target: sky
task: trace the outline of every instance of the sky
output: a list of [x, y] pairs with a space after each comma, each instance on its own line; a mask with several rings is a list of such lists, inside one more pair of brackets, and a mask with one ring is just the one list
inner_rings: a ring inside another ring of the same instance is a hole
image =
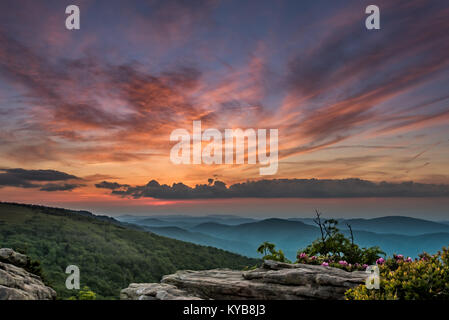
[[[186, 213], [193, 214], [228, 213], [251, 216], [312, 216], [315, 208], [325, 209], [330, 216], [380, 216], [394, 213], [438, 219], [448, 217], [449, 177], [449, 3], [443, 0], [371, 1], [325, 1], [141, 0], [127, 1], [3, 0], [0, 4], [0, 201], [33, 203], [89, 210], [104, 214]], [[170, 133], [177, 128], [192, 131], [192, 123], [200, 119], [203, 129], [278, 129], [279, 163], [276, 174], [264, 177], [259, 174], [260, 164], [175, 164], [170, 161]], [[81, 13], [81, 30], [67, 30], [65, 8], [72, 4], [78, 5]], [[370, 3], [380, 7], [380, 30], [367, 30], [365, 9]]]

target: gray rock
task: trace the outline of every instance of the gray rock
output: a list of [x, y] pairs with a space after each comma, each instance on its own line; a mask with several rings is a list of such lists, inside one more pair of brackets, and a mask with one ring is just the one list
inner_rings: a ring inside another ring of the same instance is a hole
[[337, 268], [300, 264], [289, 264], [266, 260], [261, 268], [245, 272], [226, 269], [218, 269], [198, 271], [179, 271], [174, 274], [164, 276], [160, 284], [132, 284], [122, 291], [121, 299], [145, 299], [149, 297], [156, 299], [191, 299], [195, 297], [203, 299], [258, 300], [293, 300], [316, 299], [343, 299], [345, 291], [365, 282], [367, 274], [363, 272], [348, 272]]
[[0, 261], [11, 264], [21, 267], [25, 267], [27, 263], [28, 259], [29, 258], [25, 255], [20, 253], [18, 253], [13, 250], [9, 248], [0, 248]]
[[42, 281], [39, 276], [30, 273], [23, 268], [27, 263], [28, 258], [24, 255], [16, 252], [10, 249], [0, 249], [0, 300], [48, 300], [55, 299], [56, 293], [53, 289], [45, 285]]
[[122, 290], [120, 294], [120, 299], [125, 300], [201, 300], [200, 298], [190, 295], [187, 291], [181, 290], [172, 285], [155, 283], [143, 284], [137, 284], [133, 283], [127, 288]]

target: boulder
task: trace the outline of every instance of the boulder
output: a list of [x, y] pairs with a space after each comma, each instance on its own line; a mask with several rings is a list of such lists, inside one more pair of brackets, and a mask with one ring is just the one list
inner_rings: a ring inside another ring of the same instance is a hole
[[56, 293], [53, 289], [45, 285], [42, 281], [40, 277], [25, 270], [25, 268], [29, 260], [27, 256], [16, 252], [11, 249], [3, 248], [0, 251], [0, 300], [50, 300], [55, 299]]
[[122, 291], [121, 299], [191, 299], [195, 298], [206, 299], [249, 300], [294, 300], [317, 299], [344, 299], [344, 292], [349, 289], [365, 282], [367, 276], [366, 272], [348, 272], [341, 269], [314, 265], [281, 263], [273, 261], [265, 261], [261, 268], [249, 271], [239, 271], [227, 269], [218, 269], [198, 271], [179, 271], [174, 274], [164, 276], [160, 283], [138, 284], [132, 284]]
[[186, 291], [179, 289], [172, 285], [160, 283], [136, 284], [134, 283], [129, 285], [129, 287], [121, 291], [120, 295], [120, 299], [125, 300], [203, 300], [190, 294]]
[[28, 257], [26, 255], [16, 252], [13, 250], [9, 248], [0, 248], [0, 261], [11, 264], [16, 265], [14, 266], [24, 267], [26, 266], [28, 261]]

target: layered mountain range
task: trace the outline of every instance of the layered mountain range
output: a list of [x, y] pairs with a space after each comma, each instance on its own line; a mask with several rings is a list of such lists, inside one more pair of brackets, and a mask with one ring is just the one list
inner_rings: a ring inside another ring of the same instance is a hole
[[[193, 243], [212, 246], [251, 257], [259, 257], [256, 249], [264, 241], [275, 243], [277, 247], [283, 250], [289, 259], [294, 260], [298, 250], [305, 247], [320, 236], [320, 230], [311, 218], [284, 218], [255, 219], [228, 215], [196, 217], [179, 215], [175, 216], [155, 216], [147, 217], [126, 215], [118, 217], [119, 221], [137, 225], [148, 231], [168, 237]], [[351, 226], [356, 243], [363, 247], [378, 246], [389, 255], [395, 253], [415, 257], [424, 251], [433, 253], [449, 244], [449, 224], [445, 222], [439, 222], [403, 216], [387, 216], [376, 218], [364, 219], [360, 218], [348, 219], [338, 219], [340, 230], [349, 236], [350, 232], [348, 225]]]

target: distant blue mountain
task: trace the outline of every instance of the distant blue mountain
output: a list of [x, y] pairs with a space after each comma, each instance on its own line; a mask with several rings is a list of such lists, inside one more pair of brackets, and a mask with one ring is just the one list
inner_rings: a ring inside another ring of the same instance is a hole
[[[313, 219], [309, 218], [304, 219], [298, 218], [285, 219], [273, 218], [261, 220], [250, 219], [251, 222], [236, 224], [220, 223], [230, 218], [234, 223], [238, 217], [185, 217], [156, 218], [139, 219], [136, 223], [157, 234], [180, 240], [217, 247], [252, 257], [258, 257], [256, 250], [260, 243], [267, 241], [274, 243], [283, 250], [289, 259], [294, 260], [298, 249], [305, 247], [320, 236], [320, 231], [313, 223]], [[449, 224], [407, 217], [395, 216], [386, 217], [369, 219], [339, 219], [339, 227], [342, 232], [349, 236], [349, 230], [345, 223], [350, 224], [354, 232], [355, 242], [363, 247], [378, 246], [389, 255], [396, 253], [414, 257], [424, 251], [431, 253], [438, 251], [444, 246], [449, 246]], [[161, 221], [168, 225], [161, 226]], [[153, 223], [152, 227], [146, 223]]]
[[[345, 229], [347, 228], [346, 224], [350, 224], [353, 230], [362, 230], [379, 233], [386, 233], [406, 235], [418, 235], [430, 233], [449, 232], [449, 223], [439, 222], [435, 222], [427, 220], [403, 216], [387, 216], [383, 217], [366, 219], [362, 218], [352, 219], [338, 219], [341, 229]], [[311, 225], [315, 225], [313, 218], [289, 218], [288, 221], [300, 221]]]
[[149, 226], [177, 226], [183, 228], [189, 228], [202, 223], [214, 222], [226, 225], [235, 225], [252, 222], [259, 221], [251, 218], [240, 217], [231, 215], [212, 215], [197, 217], [198, 216], [175, 215], [170, 215], [164, 216], [160, 215], [150, 216], [139, 216], [126, 215], [115, 218], [120, 221], [139, 224]]
[[255, 252], [253, 252], [253, 248], [250, 244], [236, 240], [229, 240], [197, 232], [194, 232], [177, 227], [144, 227], [144, 230], [146, 230], [162, 236], [192, 243], [220, 248], [221, 249], [236, 252], [241, 252], [241, 254], [248, 256], [257, 256]]
[[232, 227], [232, 226], [222, 224], [215, 222], [205, 222], [191, 228], [191, 230], [201, 232], [205, 234], [214, 235], [218, 235], [218, 236], [227, 234], [225, 233], [233, 228]]
[[417, 235], [431, 233], [449, 232], [449, 225], [422, 219], [400, 216], [387, 216], [389, 217], [384, 217], [369, 219], [353, 219], [341, 220], [341, 223], [349, 223], [354, 230], [365, 230], [378, 233], [390, 233], [408, 235]]
[[435, 253], [444, 246], [449, 247], [449, 233], [431, 233], [427, 234], [410, 236], [394, 234], [381, 234], [364, 231], [355, 231], [354, 234], [357, 244], [363, 247], [373, 246], [377, 245], [387, 253], [387, 255], [391, 255], [394, 253], [412, 257], [417, 257], [421, 252]]

